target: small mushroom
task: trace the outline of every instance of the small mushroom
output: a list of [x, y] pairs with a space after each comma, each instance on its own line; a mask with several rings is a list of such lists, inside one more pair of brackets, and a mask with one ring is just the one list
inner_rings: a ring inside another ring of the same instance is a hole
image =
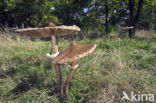
[[125, 27], [122, 27], [123, 30], [129, 30], [135, 28], [133, 26], [127, 27], [129, 26]]
[[66, 81], [64, 91], [65, 94], [68, 94], [68, 89], [70, 81], [71, 80], [73, 75], [74, 75], [75, 69], [78, 67], [77, 60], [83, 57], [88, 55], [94, 51], [96, 49], [97, 45], [95, 44], [80, 45], [74, 42], [72, 42], [64, 51], [55, 58], [54, 57], [53, 63], [60, 64], [73, 63], [70, 65], [69, 66], [71, 69], [70, 73]]

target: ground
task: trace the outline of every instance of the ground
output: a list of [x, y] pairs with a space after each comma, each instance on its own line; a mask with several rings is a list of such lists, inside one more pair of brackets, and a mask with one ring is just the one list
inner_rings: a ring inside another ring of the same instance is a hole
[[[12, 38], [8, 36], [1, 36], [0, 39], [0, 102], [3, 103], [7, 102], [16, 103], [37, 103], [35, 102], [44, 103], [58, 103], [62, 102], [73, 103], [87, 103], [85, 102], [94, 103], [128, 103], [131, 101], [125, 100], [121, 100], [122, 96], [123, 96], [122, 92], [130, 93], [131, 92], [148, 94], [151, 93], [156, 93], [156, 44], [155, 39], [141, 39], [113, 38], [102, 39], [92, 40], [87, 39], [79, 40], [74, 41], [80, 44], [97, 43], [97, 48], [94, 53], [88, 56], [83, 58], [78, 61], [79, 65], [73, 78], [70, 84], [69, 92], [69, 96], [59, 96], [56, 92], [56, 80], [55, 71], [53, 67], [52, 60], [46, 57], [46, 53], [51, 52], [51, 41], [45, 41], [37, 39], [33, 40], [28, 39], [19, 37]], [[63, 84], [69, 72], [68, 66], [62, 64], [61, 68], [63, 77]], [[69, 45], [71, 41], [62, 39], [59, 42], [59, 49], [62, 50], [68, 45]]]

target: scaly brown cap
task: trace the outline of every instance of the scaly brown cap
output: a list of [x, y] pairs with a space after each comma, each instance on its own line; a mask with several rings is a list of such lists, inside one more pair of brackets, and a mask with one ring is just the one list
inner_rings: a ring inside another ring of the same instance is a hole
[[22, 29], [18, 29], [17, 32], [19, 32], [27, 36], [34, 37], [51, 37], [52, 35], [55, 36], [62, 36], [71, 34], [75, 32], [80, 31], [80, 28], [79, 27], [75, 25], [71, 26], [66, 26], [62, 25], [64, 26], [54, 26], [50, 27], [38, 28], [30, 28]]
[[54, 57], [53, 63], [64, 64], [65, 63], [69, 63], [77, 60], [78, 59], [83, 57], [86, 56], [94, 51], [97, 45], [95, 44], [80, 45], [74, 42], [72, 42], [62, 53], [55, 58]]

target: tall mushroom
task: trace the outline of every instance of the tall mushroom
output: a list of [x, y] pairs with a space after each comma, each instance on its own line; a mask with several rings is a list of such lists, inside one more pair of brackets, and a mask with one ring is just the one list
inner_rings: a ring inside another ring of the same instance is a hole
[[[56, 38], [56, 36], [62, 36], [66, 35], [71, 34], [77, 31], [80, 31], [80, 28], [74, 25], [72, 26], [56, 26], [55, 24], [51, 23], [49, 23], [49, 27], [39, 28], [30, 28], [22, 29], [18, 29], [17, 32], [20, 32], [25, 35], [28, 36], [36, 38], [47, 37], [52, 37], [53, 44], [52, 49], [53, 47], [52, 51], [52, 55], [53, 54], [55, 55], [52, 57], [56, 57], [59, 53], [58, 52], [58, 42]], [[61, 75], [60, 64], [56, 63], [54, 66], [56, 72], [57, 82], [57, 90], [61, 95], [61, 89], [62, 79]], [[49, 54], [46, 55], [49, 56]]]
[[69, 63], [67, 64], [71, 63], [70, 68], [71, 70], [69, 75], [66, 81], [64, 89], [64, 93], [67, 94], [68, 94], [68, 90], [70, 81], [71, 81], [72, 77], [74, 74], [76, 68], [78, 67], [77, 60], [83, 57], [88, 55], [94, 51], [97, 45], [95, 44], [80, 45], [74, 42], [73, 42], [67, 47], [66, 48], [61, 54], [59, 54], [55, 59], [54, 57], [53, 63], [58, 64], [64, 64]]

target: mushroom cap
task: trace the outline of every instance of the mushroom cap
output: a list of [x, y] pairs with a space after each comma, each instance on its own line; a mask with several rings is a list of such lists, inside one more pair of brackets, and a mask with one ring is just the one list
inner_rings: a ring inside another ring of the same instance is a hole
[[63, 26], [56, 26], [50, 27], [36, 28], [32, 28], [18, 29], [17, 32], [19, 32], [27, 36], [34, 37], [45, 37], [58, 36], [62, 36], [66, 35], [71, 34], [77, 31], [80, 31], [80, 28], [79, 27], [75, 25], [71, 26], [67, 26], [61, 25]]
[[74, 42], [73, 42], [67, 47], [66, 48], [66, 49], [60, 54], [55, 58], [54, 57], [53, 63], [64, 64], [64, 63], [68, 63], [78, 60], [78, 59], [88, 55], [94, 51], [97, 45], [95, 44], [80, 45]]
[[126, 26], [128, 27], [124, 27], [121, 29], [126, 30], [133, 29], [135, 27], [131, 26], [130, 27]]

